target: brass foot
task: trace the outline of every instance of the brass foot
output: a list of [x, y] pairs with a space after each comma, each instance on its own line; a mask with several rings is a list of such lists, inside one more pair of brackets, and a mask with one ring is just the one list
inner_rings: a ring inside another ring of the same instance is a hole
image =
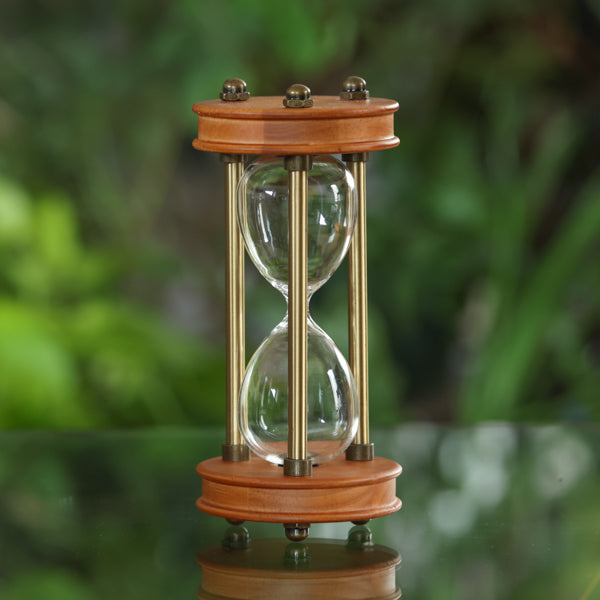
[[300, 542], [304, 540], [308, 537], [310, 524], [306, 523], [288, 523], [284, 524], [285, 534], [288, 539], [293, 542]]

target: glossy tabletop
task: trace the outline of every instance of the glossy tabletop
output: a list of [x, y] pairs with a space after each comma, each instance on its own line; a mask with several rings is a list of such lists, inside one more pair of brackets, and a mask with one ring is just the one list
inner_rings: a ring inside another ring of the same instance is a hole
[[[519, 427], [500, 424], [461, 428], [416, 424], [372, 432], [377, 454], [400, 462], [404, 468], [397, 485], [404, 506], [398, 513], [369, 522], [373, 544], [358, 548], [346, 543], [352, 524], [313, 524], [308, 547], [288, 548], [280, 524], [245, 523], [246, 531], [232, 528], [222, 519], [199, 513], [194, 504], [202, 489], [195, 464], [218, 453], [223, 436], [222, 431], [198, 429], [92, 433], [0, 433], [0, 597], [4, 600], [62, 600], [244, 597], [257, 598], [300, 597], [304, 585], [310, 585], [310, 597], [335, 598], [335, 590], [349, 584], [344, 597], [377, 597], [393, 573], [405, 599], [482, 600], [503, 599], [600, 600], [600, 428], [555, 426]], [[218, 586], [208, 594], [204, 586]]]

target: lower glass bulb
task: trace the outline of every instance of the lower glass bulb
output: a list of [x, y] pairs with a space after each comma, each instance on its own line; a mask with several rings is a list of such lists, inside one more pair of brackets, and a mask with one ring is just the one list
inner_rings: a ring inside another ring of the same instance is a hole
[[[348, 363], [330, 337], [309, 318], [307, 326], [307, 456], [317, 465], [331, 459], [340, 454], [349, 446], [355, 436], [358, 424], [358, 406], [356, 389]], [[243, 437], [252, 451], [266, 460], [281, 465], [288, 452], [288, 322], [286, 317], [271, 333], [257, 350], [249, 363], [240, 393], [240, 426]]]

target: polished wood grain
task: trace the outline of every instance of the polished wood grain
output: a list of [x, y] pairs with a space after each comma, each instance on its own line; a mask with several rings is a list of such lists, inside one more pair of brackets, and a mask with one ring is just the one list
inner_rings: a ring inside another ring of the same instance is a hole
[[283, 523], [296, 522], [317, 523], [367, 520], [393, 513], [401, 507], [401, 502], [396, 496], [396, 479], [401, 472], [401, 467], [393, 461], [378, 457], [371, 461], [360, 462], [346, 461], [343, 456], [314, 468], [311, 477], [286, 477], [282, 468], [254, 457], [247, 463], [228, 463], [219, 458], [210, 459], [199, 464], [196, 470], [203, 480], [202, 496], [197, 500], [197, 507], [204, 512], [220, 517], [250, 521]]
[[394, 135], [393, 114], [399, 107], [395, 100], [376, 98], [349, 101], [341, 100], [336, 96], [314, 96], [314, 107], [296, 109], [283, 107], [281, 97], [255, 97], [243, 102], [226, 102], [219, 100], [212, 100], [196, 103], [192, 108], [198, 115], [198, 136], [193, 143], [194, 147], [200, 150], [232, 154], [273, 154], [284, 155], [368, 152], [394, 147], [399, 144], [399, 139]]

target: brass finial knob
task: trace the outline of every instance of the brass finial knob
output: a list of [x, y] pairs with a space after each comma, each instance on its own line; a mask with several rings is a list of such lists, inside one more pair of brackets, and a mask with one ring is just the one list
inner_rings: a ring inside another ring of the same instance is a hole
[[311, 97], [311, 91], [308, 86], [301, 84], [293, 84], [286, 90], [286, 96], [283, 101], [284, 106], [290, 108], [301, 108], [313, 106], [313, 100]]
[[244, 80], [237, 78], [232, 78], [226, 80], [223, 84], [223, 89], [219, 96], [222, 101], [246, 101], [251, 96], [247, 90], [246, 82]]
[[366, 86], [366, 82], [363, 78], [356, 76], [349, 76], [344, 81], [342, 85], [342, 90], [339, 97], [343, 100], [359, 100], [368, 99], [370, 94]]

